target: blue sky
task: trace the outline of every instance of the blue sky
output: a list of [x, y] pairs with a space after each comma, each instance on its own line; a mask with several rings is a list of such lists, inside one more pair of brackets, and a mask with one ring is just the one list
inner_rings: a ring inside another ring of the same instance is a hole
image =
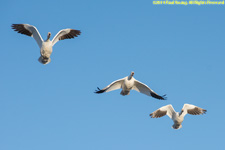
[[[22, 1], [11, 0], [3, 2], [0, 6], [1, 28], [1, 70], [0, 87], [1, 93], [0, 100], [0, 149], [5, 150], [70, 150], [74, 149], [87, 150], [121, 150], [178, 149], [187, 150], [191, 148], [208, 150], [225, 148], [224, 138], [225, 128], [224, 109], [225, 71], [224, 67], [225, 45], [225, 6], [154, 6], [151, 0], [136, 1], [106, 1], [100, 0], [92, 1], [88, 0], [76, 1]], [[48, 65], [42, 65], [37, 60], [40, 55], [39, 48], [34, 39], [30, 37], [16, 33], [9, 27], [14, 23], [26, 23], [36, 26], [45, 41], [47, 33], [51, 32], [53, 37], [60, 29], [69, 28], [81, 30], [82, 34], [75, 39], [60, 41], [54, 46], [51, 61]], [[134, 77], [147, 85], [160, 95], [167, 94], [168, 99], [164, 102], [134, 91], [128, 96], [121, 96], [119, 90], [99, 95], [93, 93], [97, 87], [103, 88], [113, 81], [129, 75], [131, 71], [135, 72]], [[187, 115], [180, 130], [173, 130], [171, 127], [173, 123], [168, 116], [158, 119], [149, 118], [150, 113], [167, 104], [172, 104], [176, 111], [180, 111], [184, 103], [193, 104], [208, 110], [206, 115], [195, 116]]]

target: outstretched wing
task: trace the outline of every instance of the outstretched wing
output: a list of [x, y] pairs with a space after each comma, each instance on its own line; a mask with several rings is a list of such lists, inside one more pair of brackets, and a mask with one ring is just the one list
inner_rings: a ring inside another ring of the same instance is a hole
[[102, 89], [97, 88], [99, 89], [97, 90], [96, 91], [95, 93], [100, 94], [101, 93], [108, 92], [114, 90], [120, 89], [122, 85], [122, 83], [123, 83], [125, 78], [124, 78], [117, 80], [113, 82], [109, 85]]
[[180, 113], [180, 115], [181, 115], [185, 116], [186, 114], [197, 115], [204, 114], [208, 111], [206, 110], [201, 108], [194, 105], [188, 104], [184, 104], [184, 105]]
[[40, 48], [41, 48], [43, 40], [40, 34], [36, 28], [37, 27], [27, 24], [12, 24], [12, 30], [13, 28], [15, 32], [16, 31], [19, 33], [29, 36], [33, 37], [36, 41], [39, 47]]
[[146, 95], [151, 96], [157, 99], [161, 100], [165, 100], [167, 98], [165, 97], [166, 95], [161, 96], [156, 93], [145, 84], [135, 79], [134, 84], [134, 85], [133, 89], [141, 93], [146, 94]]
[[52, 46], [58, 42], [59, 40], [70, 39], [76, 37], [82, 33], [78, 30], [70, 29], [62, 29], [64, 30], [60, 30], [55, 36], [52, 41]]
[[171, 104], [164, 106], [158, 109], [152, 113], [150, 114], [151, 118], [159, 118], [164, 116], [167, 115], [172, 119], [173, 114], [175, 113], [174, 109]]

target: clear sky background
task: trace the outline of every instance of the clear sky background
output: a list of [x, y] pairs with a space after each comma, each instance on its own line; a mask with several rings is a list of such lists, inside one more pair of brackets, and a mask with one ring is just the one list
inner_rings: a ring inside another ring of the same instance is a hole
[[[160, 150], [169, 149], [178, 150], [200, 149], [209, 150], [216, 149], [220, 150], [225, 149], [224, 137], [225, 129], [224, 109], [225, 103], [225, 71], [224, 67], [225, 61], [225, 6], [195, 6], [154, 6], [151, 0], [134, 1], [128, 0], [124, 1], [118, 0], [111, 1], [95, 0], [48, 1], [44, 0], [32, 1], [20, 0], [3, 1], [0, 6], [1, 47], [0, 104], [0, 150], [149, 150], [155, 149]], [[48, 65], [43, 65], [38, 62], [40, 54], [38, 45], [33, 38], [19, 34], [10, 28], [13, 23], [26, 23], [36, 26], [45, 41], [48, 32], [52, 33], [51, 40], [60, 29], [71, 28], [81, 30], [82, 34], [74, 39], [60, 41], [54, 46], [51, 61]], [[168, 99], [163, 102], [134, 91], [127, 96], [120, 96], [120, 90], [98, 95], [93, 92], [98, 87], [103, 88], [113, 81], [129, 75], [131, 71], [135, 72], [134, 77], [147, 85], [160, 95], [167, 94]], [[172, 104], [176, 111], [180, 111], [184, 103], [193, 104], [207, 110], [207, 114], [198, 116], [187, 115], [180, 130], [171, 129], [173, 122], [168, 116], [157, 119], [150, 118], [148, 114], [165, 105]]]

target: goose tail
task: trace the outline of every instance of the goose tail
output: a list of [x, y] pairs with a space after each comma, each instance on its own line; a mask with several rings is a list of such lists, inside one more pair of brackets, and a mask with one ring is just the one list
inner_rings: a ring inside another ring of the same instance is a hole
[[38, 60], [39, 62], [45, 65], [51, 62], [51, 59], [49, 58], [45, 58], [41, 56], [40, 56]]
[[130, 93], [130, 91], [124, 91], [122, 90], [120, 94], [124, 96], [127, 95], [131, 94]]

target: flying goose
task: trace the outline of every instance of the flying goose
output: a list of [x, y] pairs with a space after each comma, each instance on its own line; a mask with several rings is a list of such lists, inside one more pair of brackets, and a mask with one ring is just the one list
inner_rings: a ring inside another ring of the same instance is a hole
[[130, 94], [130, 90], [135, 90], [142, 93], [160, 100], [166, 100], [165, 95], [161, 96], [160, 96], [151, 89], [146, 85], [137, 80], [132, 76], [134, 76], [134, 72], [130, 72], [132, 73], [128, 76], [121, 79], [117, 80], [113, 82], [109, 85], [102, 89], [101, 89], [97, 87], [97, 89], [95, 93], [99, 94], [102, 93], [111, 91], [116, 90], [122, 88], [122, 90], [120, 94], [124, 96]]
[[70, 29], [64, 29], [59, 31], [55, 36], [51, 42], [50, 39], [51, 34], [49, 31], [48, 33], [46, 41], [43, 41], [43, 40], [36, 27], [28, 24], [12, 24], [12, 29], [15, 29], [13, 30], [19, 32], [17, 33], [25, 34], [25, 35], [33, 37], [36, 41], [40, 49], [40, 53], [41, 55], [38, 60], [39, 62], [43, 64], [47, 64], [51, 61], [50, 56], [52, 52], [52, 48], [59, 40], [70, 39], [76, 37], [82, 33], [78, 30]]
[[167, 115], [172, 119], [174, 123], [172, 127], [174, 129], [180, 129], [182, 127], [181, 123], [183, 122], [184, 118], [184, 117], [187, 113], [193, 115], [197, 115], [204, 114], [208, 111], [206, 110], [201, 108], [194, 105], [188, 104], [184, 104], [184, 105], [180, 113], [176, 112], [175, 111], [171, 104], [164, 106], [158, 109], [152, 113], [150, 114], [151, 118], [159, 118], [164, 116]]

